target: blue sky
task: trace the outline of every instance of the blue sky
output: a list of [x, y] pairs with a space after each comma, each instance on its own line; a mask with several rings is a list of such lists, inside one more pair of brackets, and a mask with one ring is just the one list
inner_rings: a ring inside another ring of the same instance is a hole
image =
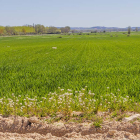
[[140, 28], [140, 0], [86, 0], [0, 0], [0, 25], [4, 26], [8, 25], [13, 26], [21, 26], [27, 24], [42, 24], [46, 26], [54, 26], [61, 27], [63, 26], [80, 27], [105, 26], [110, 27], [120, 27], [135, 26], [139, 26]]

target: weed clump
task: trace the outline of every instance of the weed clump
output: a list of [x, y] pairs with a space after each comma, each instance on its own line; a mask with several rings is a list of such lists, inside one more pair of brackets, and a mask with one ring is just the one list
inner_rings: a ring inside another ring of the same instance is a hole
[[92, 125], [96, 128], [101, 128], [101, 124], [103, 123], [103, 119], [99, 117], [96, 117], [94, 120], [93, 124]]

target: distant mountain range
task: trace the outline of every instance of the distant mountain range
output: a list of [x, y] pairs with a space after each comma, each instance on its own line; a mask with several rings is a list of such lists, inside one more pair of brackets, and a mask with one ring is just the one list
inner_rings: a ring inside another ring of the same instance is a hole
[[[100, 31], [106, 30], [107, 31], [127, 31], [127, 28], [129, 27], [123, 28], [116, 27], [112, 27], [98, 26], [95, 26], [91, 27], [70, 27], [71, 29], [72, 30], [85, 31], [97, 30]], [[131, 30], [135, 30], [137, 28], [135, 27], [131, 27]], [[136, 27], [138, 28], [139, 31], [140, 29], [140, 27]], [[62, 27], [58, 27], [56, 28], [60, 28]]]
[[[71, 27], [71, 29], [77, 29], [81, 30], [82, 29], [87, 29], [85, 30], [90, 29], [97, 29], [101, 30], [110, 29], [116, 29], [114, 30], [119, 29], [127, 29], [129, 27], [124, 28], [112, 27], [99, 26], [96, 26], [92, 27]], [[131, 29], [135, 29], [137, 28], [135, 27], [131, 27]], [[140, 28], [140, 27], [137, 27], [139, 30]]]

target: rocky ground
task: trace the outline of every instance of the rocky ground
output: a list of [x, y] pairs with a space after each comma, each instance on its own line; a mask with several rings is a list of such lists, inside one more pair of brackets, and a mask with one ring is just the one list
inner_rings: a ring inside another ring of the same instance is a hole
[[12, 116], [8, 117], [4, 117], [0, 116], [0, 140], [52, 140], [94, 140], [124, 140], [140, 140], [140, 120], [139, 122], [140, 115], [138, 114], [130, 114], [132, 115], [128, 118], [123, 118], [122, 121], [111, 120], [107, 120], [102, 123], [101, 127], [96, 127], [91, 123], [87, 122], [81, 123], [72, 123], [74, 122], [65, 123], [61, 121], [53, 123], [54, 124], [49, 124], [43, 120], [41, 120], [35, 117], [28, 118], [22, 117], [16, 117]]

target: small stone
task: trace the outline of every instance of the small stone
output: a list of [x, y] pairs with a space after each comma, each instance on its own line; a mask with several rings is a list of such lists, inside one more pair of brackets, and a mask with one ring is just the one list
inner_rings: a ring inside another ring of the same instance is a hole
[[15, 119], [13, 123], [15, 125], [20, 125], [18, 124], [22, 121], [19, 119]]
[[123, 118], [122, 121], [127, 122], [132, 121], [138, 118], [140, 118], [140, 114], [134, 114], [136, 115], [131, 115], [133, 116]]
[[37, 117], [31, 117], [30, 119], [29, 117], [29, 122], [32, 123], [39, 123], [39, 121]]
[[129, 137], [130, 135], [130, 133], [126, 132], [125, 135], [125, 137]]
[[4, 117], [0, 116], [0, 120], [4, 119], [2, 118]]
[[68, 133], [67, 133], [63, 136], [69, 138], [71, 135]]
[[46, 140], [46, 138], [41, 138], [38, 140]]
[[111, 136], [112, 136], [117, 132], [115, 130], [111, 130], [107, 133]]
[[52, 47], [52, 49], [57, 49], [57, 47]]
[[59, 114], [54, 118], [56, 118], [60, 119], [64, 117], [64, 115], [60, 114]]
[[27, 127], [30, 123], [28, 119], [23, 119], [23, 127]]
[[50, 139], [52, 137], [51, 133], [48, 133], [46, 136], [47, 139]]
[[47, 118], [45, 117], [41, 117], [41, 120], [45, 120]]
[[83, 116], [84, 113], [83, 112], [79, 112], [73, 111], [71, 114], [71, 116]]

